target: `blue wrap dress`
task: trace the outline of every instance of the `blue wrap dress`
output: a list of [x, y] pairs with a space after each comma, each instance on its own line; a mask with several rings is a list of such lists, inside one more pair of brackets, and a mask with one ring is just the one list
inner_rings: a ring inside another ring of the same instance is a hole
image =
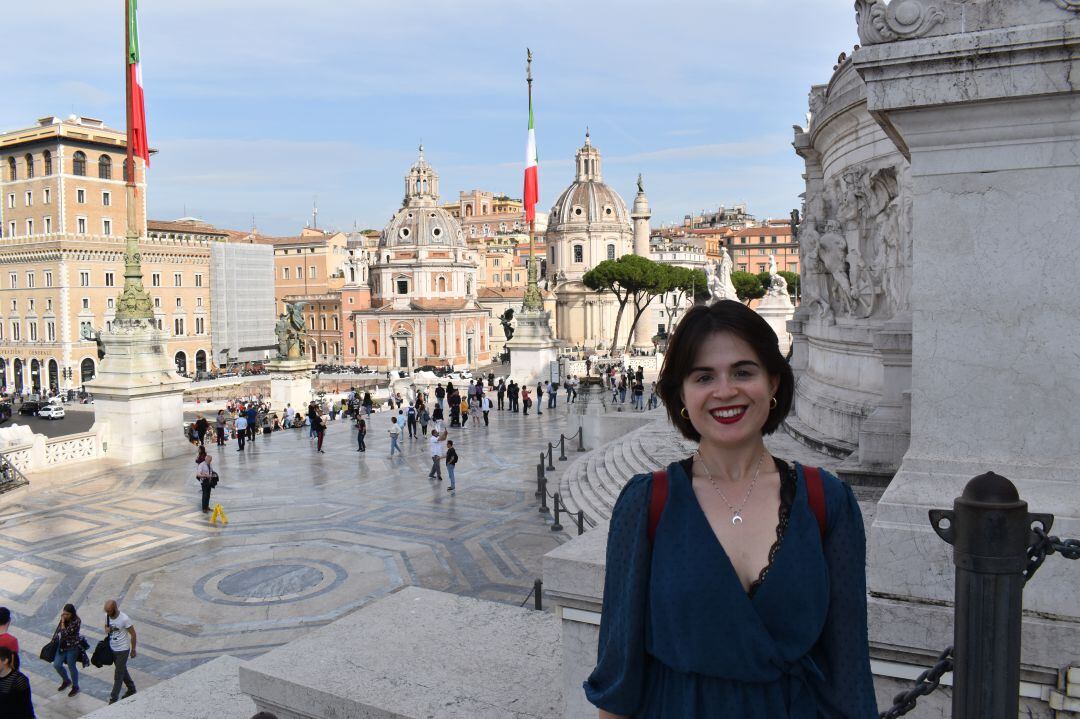
[[701, 719], [722, 717], [736, 719], [876, 719], [877, 713], [869, 660], [865, 582], [865, 537], [860, 509], [849, 487], [827, 472], [821, 472], [827, 511], [825, 537], [809, 505], [801, 466], [776, 461], [781, 478], [781, 503], [776, 542], [771, 549], [769, 564], [747, 593], [697, 501], [691, 485], [691, 462], [687, 460], [668, 466], [669, 495], [651, 547], [648, 535], [648, 512], [652, 476], [636, 474], [623, 489], [611, 516], [597, 666], [583, 686], [589, 702], [607, 711], [640, 719]]

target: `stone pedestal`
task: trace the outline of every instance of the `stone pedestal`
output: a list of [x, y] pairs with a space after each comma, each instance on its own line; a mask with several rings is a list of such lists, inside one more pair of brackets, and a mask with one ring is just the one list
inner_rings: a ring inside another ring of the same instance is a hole
[[99, 338], [106, 352], [94, 379], [84, 386], [94, 397], [95, 420], [109, 424], [110, 439], [105, 455], [132, 464], [169, 458], [187, 452], [190, 447], [183, 435], [183, 394], [191, 381], [178, 375], [166, 350], [167, 339], [164, 333], [145, 322], [116, 320], [111, 331], [102, 331]]
[[282, 413], [289, 404], [298, 412], [304, 413], [313, 396], [311, 375], [315, 364], [307, 359], [276, 359], [267, 363], [266, 367], [270, 375], [271, 391], [271, 410]]
[[[924, 655], [949, 643], [954, 582], [949, 547], [931, 533], [926, 509], [949, 506], [970, 477], [991, 470], [1012, 479], [1032, 512], [1053, 512], [1055, 535], [1080, 535], [1080, 445], [1077, 441], [1076, 409], [1080, 404], [1080, 325], [1077, 320], [1080, 292], [1074, 276], [1080, 257], [1075, 228], [1080, 225], [1080, 77], [1080, 6], [1073, 2], [1033, 0], [986, 0], [980, 3], [942, 3], [923, 37], [882, 43], [882, 27], [860, 27], [862, 46], [853, 59], [866, 84], [868, 109], [910, 161], [914, 203], [912, 316], [911, 439], [900, 469], [881, 499], [872, 531], [870, 571], [872, 641]], [[1050, 683], [1062, 666], [1080, 661], [1080, 610], [1076, 564], [1052, 556], [1024, 590], [1023, 670]], [[924, 3], [908, 3], [907, 10], [919, 10]]]
[[795, 309], [786, 291], [779, 293], [768, 293], [760, 300], [756, 308], [756, 312], [765, 319], [777, 335], [781, 353], [786, 356], [792, 344], [792, 338], [788, 330], [787, 324], [794, 316]]
[[549, 377], [550, 363], [558, 360], [558, 351], [559, 343], [553, 336], [549, 325], [550, 313], [546, 312], [521, 311], [516, 317], [516, 326], [513, 338], [506, 343], [505, 347], [510, 353], [510, 377], [523, 385], [533, 384], [538, 379]]

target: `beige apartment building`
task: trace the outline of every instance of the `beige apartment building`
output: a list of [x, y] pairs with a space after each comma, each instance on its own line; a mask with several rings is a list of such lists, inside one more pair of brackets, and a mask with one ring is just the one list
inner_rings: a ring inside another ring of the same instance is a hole
[[769, 255], [775, 255], [778, 270], [799, 273], [799, 246], [791, 230], [790, 222], [786, 220], [768, 220], [760, 225], [731, 231], [726, 240], [732, 259], [734, 269], [758, 274], [769, 269]]
[[[0, 386], [6, 392], [43, 392], [76, 389], [94, 376], [99, 359], [96, 343], [82, 334], [109, 326], [115, 314], [115, 302], [123, 287], [126, 205], [124, 174], [126, 133], [106, 127], [101, 120], [73, 116], [66, 119], [45, 116], [30, 128], [0, 133], [0, 263]], [[145, 287], [152, 297], [158, 326], [170, 334], [169, 350], [182, 372], [210, 365], [209, 240], [173, 233], [147, 234], [145, 173], [140, 160], [136, 159], [137, 215]]]

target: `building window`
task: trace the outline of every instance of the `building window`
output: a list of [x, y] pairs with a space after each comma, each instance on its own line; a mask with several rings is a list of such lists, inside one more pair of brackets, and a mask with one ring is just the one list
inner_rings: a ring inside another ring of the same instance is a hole
[[163, 325], [162, 321], [159, 317], [157, 320], [156, 318], [156, 326], [159, 331], [163, 329]]
[[338, 331], [339, 329], [339, 323], [337, 315], [333, 315], [333, 327], [334, 331]]
[[156, 308], [160, 308], [161, 306], [161, 301], [160, 297], [154, 297], [154, 307]]
[[80, 151], [76, 151], [73, 156], [73, 174], [77, 176], [86, 176], [86, 156], [84, 152]]
[[34, 177], [34, 162], [32, 154], [27, 153], [24, 158], [26, 163], [27, 169], [27, 178], [29, 179]]
[[107, 309], [113, 309], [115, 305], [115, 301], [114, 298], [108, 298], [107, 301]]
[[85, 204], [86, 200], [86, 193], [85, 189], [77, 188], [76, 191], [76, 202], [79, 204]]
[[34, 234], [34, 226], [33, 219], [26, 219], [26, 233], [29, 237]]
[[51, 204], [51, 188], [43, 188], [43, 204]]
[[174, 318], [174, 335], [179, 336], [184, 335], [184, 318]]
[[46, 176], [52, 174], [52, 156], [50, 151], [46, 150], [43, 154], [44, 173]]
[[11, 289], [17, 289], [17, 272], [9, 272], [9, 285]]
[[8, 196], [8, 209], [15, 209], [15, 194], [11, 192]]
[[111, 271], [106, 271], [104, 276], [105, 278], [105, 287], [115, 287], [115, 273]]
[[16, 225], [15, 221], [9, 221], [8, 237], [14, 237], [15, 235]]
[[15, 157], [9, 157], [8, 164], [8, 180], [13, 181], [17, 180], [17, 165]]
[[195, 333], [198, 335], [202, 335], [204, 332], [204, 318], [195, 318]]
[[182, 287], [182, 273], [174, 273], [174, 287]]
[[11, 326], [11, 336], [13, 341], [20, 341], [21, 338], [20, 333], [20, 323], [17, 321], [12, 321]]
[[111, 179], [112, 159], [107, 155], [103, 155], [99, 157], [98, 168], [98, 174], [100, 179]]
[[196, 306], [198, 307], [202, 307], [203, 305], [203, 297], [200, 296], [196, 298]]
[[315, 319], [313, 315], [309, 317], [309, 326], [311, 330], [315, 330]]
[[283, 279], [285, 280], [289, 280], [290, 278], [290, 268], [288, 267], [284, 267], [282, 268], [283, 274]]
[[161, 287], [161, 274], [158, 272], [154, 272], [151, 276], [152, 287]]
[[35, 311], [35, 299], [31, 297], [28, 301], [28, 311], [32, 313]]
[[327, 327], [326, 318], [325, 316], [321, 316], [320, 319], [320, 326], [322, 331], [326, 331]]
[[111, 236], [111, 219], [107, 218], [103, 218], [102, 223], [103, 235], [107, 236]]
[[102, 191], [102, 202], [103, 206], [107, 207], [111, 206], [111, 191]]
[[203, 274], [195, 274], [194, 278], [195, 282], [195, 287], [203, 287]]
[[178, 309], [182, 307], [182, 298], [178, 297], [176, 298], [175, 299], [175, 305]]
[[583, 245], [573, 245], [573, 260], [575, 263], [579, 263], [583, 262]]
[[400, 279], [396, 281], [397, 289], [397, 294], [404, 295], [408, 294], [408, 281], [404, 279]]
[[55, 322], [51, 321], [46, 321], [46, 338], [48, 342], [55, 342], [56, 338], [55, 327]]
[[25, 191], [25, 206], [29, 207], [33, 205], [33, 195], [32, 191]]
[[309, 278], [311, 279], [315, 279], [316, 277], [316, 266], [312, 265], [310, 266], [309, 267]]
[[615, 245], [610, 243], [607, 247], [607, 260], [615, 260]]
[[77, 234], [86, 234], [87, 230], [87, 219], [84, 217], [77, 217]]
[[53, 287], [53, 276], [52, 271], [46, 270], [44, 274], [45, 278], [45, 287]]
[[37, 341], [37, 323], [34, 321], [28, 321], [29, 339], [31, 341]]
[[26, 274], [27, 288], [35, 288], [35, 273], [30, 271], [29, 270]]
[[297, 280], [302, 280], [304, 275], [303, 274], [303, 270], [302, 266], [297, 266], [296, 268], [296, 272], [295, 276]]
[[80, 286], [85, 287], [90, 286], [90, 272], [85, 270], [79, 272], [80, 282]]
[[51, 217], [44, 217], [44, 230], [45, 234], [50, 234], [52, 230], [51, 223]]

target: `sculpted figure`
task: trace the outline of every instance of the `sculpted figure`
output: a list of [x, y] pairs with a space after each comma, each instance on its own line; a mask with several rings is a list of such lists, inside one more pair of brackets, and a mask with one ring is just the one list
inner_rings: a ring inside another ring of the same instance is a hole
[[511, 323], [514, 317], [514, 310], [511, 308], [507, 308], [499, 317], [505, 337], [507, 341], [511, 340], [514, 334], [514, 329]]
[[824, 223], [824, 232], [819, 236], [818, 257], [825, 270], [828, 287], [828, 302], [833, 311], [845, 314], [851, 314], [851, 287], [848, 276], [848, 248], [847, 241], [843, 234], [840, 223], [835, 220], [829, 220]]

